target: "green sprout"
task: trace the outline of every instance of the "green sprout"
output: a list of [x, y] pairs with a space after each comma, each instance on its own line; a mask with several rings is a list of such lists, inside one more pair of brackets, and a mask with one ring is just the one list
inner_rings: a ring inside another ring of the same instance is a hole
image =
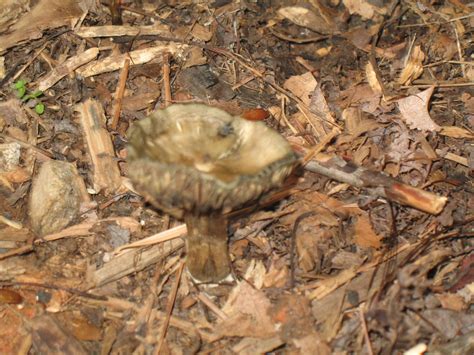
[[28, 93], [26, 86], [26, 80], [19, 80], [14, 83], [14, 88], [16, 92], [18, 98], [25, 103], [31, 100], [35, 102], [35, 112], [40, 115], [44, 113], [45, 109], [45, 106], [38, 98], [43, 95], [42, 91], [38, 90]]

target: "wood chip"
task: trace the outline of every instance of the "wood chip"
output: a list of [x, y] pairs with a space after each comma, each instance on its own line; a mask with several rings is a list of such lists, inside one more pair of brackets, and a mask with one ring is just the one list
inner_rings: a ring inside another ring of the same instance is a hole
[[99, 52], [99, 48], [91, 48], [77, 55], [71, 57], [63, 63], [54, 68], [50, 73], [39, 79], [38, 90], [43, 91], [48, 89], [64, 77], [72, 72], [79, 67], [87, 63], [96, 58]]
[[75, 110], [79, 112], [80, 122], [84, 132], [88, 150], [90, 156], [92, 161], [93, 175], [92, 179], [94, 190], [97, 192], [104, 190], [109, 193], [116, 191], [121, 185], [121, 180], [120, 171], [115, 156], [114, 149], [109, 132], [105, 129], [106, 125], [106, 118], [102, 106], [99, 102], [92, 99], [89, 99], [83, 103], [77, 105]]
[[180, 56], [188, 46], [183, 44], [170, 43], [168, 44], [164, 44], [153, 47], [137, 50], [124, 54], [115, 54], [95, 62], [86, 65], [76, 70], [77, 73], [83, 77], [88, 77], [120, 69], [125, 59], [130, 58], [130, 65], [133, 66], [149, 62], [153, 60], [157, 61], [161, 63], [163, 54], [167, 52], [175, 56]]

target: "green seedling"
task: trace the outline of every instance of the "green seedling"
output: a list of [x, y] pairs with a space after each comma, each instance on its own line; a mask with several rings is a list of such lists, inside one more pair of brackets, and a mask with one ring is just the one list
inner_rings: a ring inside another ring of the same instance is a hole
[[26, 87], [26, 80], [19, 80], [14, 83], [14, 88], [16, 92], [18, 98], [25, 103], [31, 100], [35, 102], [35, 112], [40, 115], [44, 113], [45, 109], [45, 106], [38, 98], [43, 95], [43, 92], [39, 90], [29, 93]]

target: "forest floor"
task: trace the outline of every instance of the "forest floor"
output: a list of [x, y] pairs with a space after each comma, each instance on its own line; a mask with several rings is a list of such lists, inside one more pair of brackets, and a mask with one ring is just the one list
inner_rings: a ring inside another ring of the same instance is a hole
[[[474, 352], [474, 185], [474, 41], [474, 6], [467, 0], [425, 1], [314, 0], [310, 1], [112, 1], [112, 6], [96, 1], [7, 0], [0, 5], [0, 354], [94, 354], [205, 353], [384, 354], [402, 353], [465, 354]], [[282, 188], [234, 215], [229, 226], [229, 244], [234, 280], [216, 285], [196, 284], [186, 271], [183, 223], [155, 208], [135, 192], [127, 174], [127, 132], [132, 123], [176, 102], [202, 102], [254, 121], [260, 121], [281, 133], [301, 158], [300, 165]]]

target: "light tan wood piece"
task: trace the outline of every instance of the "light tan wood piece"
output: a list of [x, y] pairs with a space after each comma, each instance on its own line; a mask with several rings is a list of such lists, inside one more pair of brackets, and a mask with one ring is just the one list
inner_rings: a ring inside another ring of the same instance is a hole
[[114, 149], [110, 135], [106, 128], [106, 119], [102, 105], [98, 102], [89, 98], [86, 102], [76, 105], [76, 111], [79, 112], [79, 117], [82, 129], [83, 129], [88, 150], [92, 164], [93, 175], [92, 179], [93, 183], [93, 187], [96, 192], [103, 190], [109, 193], [115, 192], [121, 185], [121, 180], [120, 171], [115, 156]]

